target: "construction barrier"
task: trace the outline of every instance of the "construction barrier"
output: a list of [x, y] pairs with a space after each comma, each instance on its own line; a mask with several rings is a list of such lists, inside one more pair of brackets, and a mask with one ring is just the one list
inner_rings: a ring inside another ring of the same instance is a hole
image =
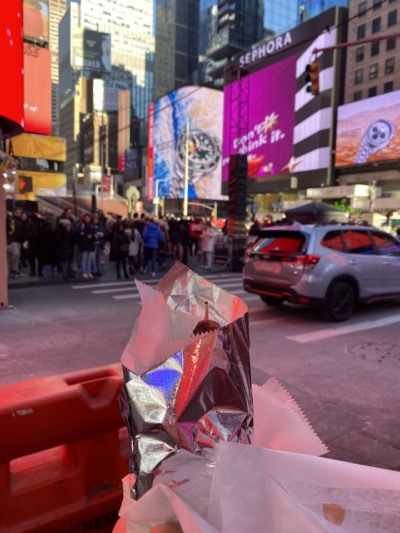
[[215, 264], [223, 263], [223, 268], [231, 267], [232, 270], [241, 270], [243, 267], [244, 253], [248, 246], [247, 242], [247, 238], [235, 237], [235, 238], [224, 236], [219, 236], [215, 239], [213, 257]]
[[8, 385], [0, 388], [0, 533], [70, 533], [87, 532], [106, 533], [111, 532], [118, 518], [118, 511], [122, 498], [122, 479], [128, 471], [129, 440], [119, 410], [117, 398], [123, 382], [121, 364], [117, 364], [98, 368]]

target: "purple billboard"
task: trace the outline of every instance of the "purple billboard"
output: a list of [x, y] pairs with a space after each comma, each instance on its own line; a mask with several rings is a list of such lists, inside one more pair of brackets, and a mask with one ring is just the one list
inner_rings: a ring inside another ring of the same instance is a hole
[[[224, 124], [223, 147], [223, 181], [228, 181], [229, 156], [236, 153], [248, 155], [248, 178], [257, 178], [293, 172], [294, 151], [293, 144], [293, 134], [295, 126], [296, 63], [298, 56], [292, 56], [268, 67], [249, 75], [247, 87], [248, 94], [243, 95], [243, 78], [241, 91], [242, 95], [238, 95], [238, 81], [224, 87]], [[240, 137], [234, 127], [241, 115], [243, 122], [243, 113], [248, 113], [247, 134]], [[243, 103], [237, 103], [244, 99], [251, 104], [246, 111]]]

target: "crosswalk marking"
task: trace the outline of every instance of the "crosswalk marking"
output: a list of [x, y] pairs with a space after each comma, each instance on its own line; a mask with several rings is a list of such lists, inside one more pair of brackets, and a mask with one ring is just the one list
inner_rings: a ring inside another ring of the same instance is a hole
[[[127, 294], [123, 295], [119, 295], [115, 296], [112, 297], [116, 300], [120, 300], [131, 299], [140, 298], [140, 295], [138, 294]], [[236, 296], [244, 294], [248, 295], [249, 294], [247, 291], [241, 290], [239, 290], [232, 293], [232, 294], [236, 295]], [[223, 289], [225, 288], [221, 286], [222, 290]]]
[[[136, 286], [131, 286], [133, 287], [117, 288], [113, 289], [95, 290], [91, 291], [92, 294], [106, 294], [122, 292], [131, 291], [137, 290]], [[238, 282], [224, 285], [220, 287], [224, 289], [237, 287], [243, 285], [242, 281]]]

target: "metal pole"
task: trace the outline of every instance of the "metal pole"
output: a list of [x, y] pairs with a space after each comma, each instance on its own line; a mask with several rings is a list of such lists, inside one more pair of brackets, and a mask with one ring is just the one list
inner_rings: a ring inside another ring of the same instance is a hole
[[100, 129], [100, 155], [101, 177], [101, 210], [103, 214], [104, 212], [104, 190], [103, 192], [104, 186], [104, 136], [105, 138], [104, 134], [103, 111], [102, 114], [102, 123]]
[[164, 218], [165, 212], [165, 198], [163, 195], [162, 200], [162, 215]]
[[186, 137], [186, 147], [185, 170], [184, 193], [184, 206], [183, 213], [186, 218], [188, 215], [188, 193], [189, 171], [189, 118], [187, 118]]
[[217, 222], [218, 216], [218, 204], [215, 200], [214, 205], [214, 215]]
[[156, 188], [156, 192], [155, 199], [156, 197], [155, 210], [155, 216], [158, 217], [159, 215], [159, 196], [158, 198], [159, 190], [159, 180], [156, 180], [156, 185], [155, 183]]
[[[7, 275], [8, 270], [7, 267], [7, 257], [6, 226], [6, 205], [5, 190], [3, 186], [4, 181], [3, 176], [3, 172], [0, 173], [0, 309], [8, 309], [8, 298]], [[0, 126], [0, 148], [3, 148], [2, 131]]]

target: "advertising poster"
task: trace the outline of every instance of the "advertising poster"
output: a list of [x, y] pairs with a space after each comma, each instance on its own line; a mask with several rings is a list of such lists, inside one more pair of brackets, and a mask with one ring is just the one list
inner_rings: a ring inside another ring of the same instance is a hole
[[140, 153], [138, 148], [131, 148], [126, 151], [125, 156], [125, 171], [127, 174], [134, 175], [134, 174], [138, 175], [140, 171]]
[[[154, 180], [153, 189], [151, 193], [150, 160], [149, 164], [149, 195], [154, 194], [156, 181], [158, 184], [159, 196], [167, 198], [183, 198], [184, 192], [185, 160], [186, 154], [186, 125], [189, 118], [189, 181], [188, 194], [189, 198], [213, 199], [225, 199], [221, 194], [223, 107], [224, 96], [222, 92], [202, 87], [189, 87], [179, 89], [160, 99], [154, 105]], [[152, 124], [149, 115], [149, 129]]]
[[[12, 0], [4, 3], [1, 8], [0, 29], [0, 45], [2, 52], [2, 66], [3, 79], [0, 85], [0, 121], [2, 128], [4, 134], [14, 134], [22, 131], [24, 126], [23, 101], [23, 53], [22, 16], [22, 0]], [[6, 81], [12, 79], [12, 83]]]
[[93, 109], [97, 111], [118, 112], [118, 94], [120, 90], [128, 90], [128, 83], [119, 81], [107, 81], [97, 78], [93, 80]]
[[118, 127], [118, 172], [125, 172], [125, 152], [129, 149], [130, 139], [130, 110], [131, 106], [130, 101], [130, 91], [119, 91]]
[[377, 162], [394, 159], [400, 159], [400, 91], [392, 92], [338, 107], [338, 114], [336, 148], [336, 166], [343, 166]]
[[78, 28], [72, 29], [72, 63], [74, 68], [81, 70], [85, 70], [102, 73], [111, 72], [112, 68], [111, 61], [111, 35], [106, 33], [90, 30]]
[[150, 202], [154, 199], [154, 114], [155, 104], [153, 103], [149, 105], [148, 120], [148, 165], [147, 188], [147, 197]]
[[34, 158], [38, 158], [57, 161], [66, 161], [66, 139], [47, 135], [41, 135], [26, 133], [24, 133], [7, 140], [7, 152], [17, 157]]
[[51, 61], [50, 50], [25, 43], [24, 44], [24, 109], [25, 131], [35, 133], [49, 135], [52, 131], [52, 105], [51, 82]]
[[247, 133], [240, 138], [231, 134], [235, 131], [231, 126], [230, 122], [231, 104], [235, 106], [232, 96], [237, 88], [237, 82], [224, 87], [225, 102], [224, 111], [223, 171], [223, 181], [229, 181], [229, 155], [237, 153], [248, 156], [248, 178], [256, 178], [281, 174], [290, 173], [291, 161], [294, 155], [293, 136], [295, 125], [296, 64], [298, 56], [292, 56], [254, 73], [248, 77], [249, 101], [253, 104], [249, 106], [248, 127]]
[[[49, 42], [49, 0], [23, 0], [23, 16], [24, 36], [32, 38], [41, 41]], [[3, 3], [10, 3], [10, 0], [8, 0]]]

